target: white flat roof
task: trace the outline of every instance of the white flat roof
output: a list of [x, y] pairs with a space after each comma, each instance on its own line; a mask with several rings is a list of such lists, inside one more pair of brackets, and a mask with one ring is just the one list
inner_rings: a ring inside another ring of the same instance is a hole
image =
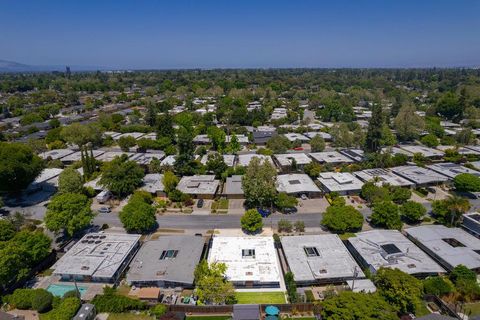
[[292, 162], [292, 159], [295, 159], [297, 165], [305, 165], [313, 161], [305, 154], [303, 153], [288, 153], [286, 154], [275, 154], [274, 157], [282, 167], [284, 167], [291, 166]]
[[62, 158], [71, 154], [75, 152], [74, 151], [70, 149], [57, 149], [53, 150], [50, 150], [39, 154], [39, 157], [45, 160], [49, 158], [53, 159], [51, 160], [56, 160]]
[[320, 132], [309, 132], [305, 133], [305, 137], [306, 136], [311, 139], [318, 135], [319, 136], [320, 136], [325, 140], [331, 140], [332, 138], [332, 137], [329, 133], [318, 131]]
[[32, 183], [33, 184], [37, 184], [42, 183], [55, 178], [59, 176], [64, 169], [58, 168], [45, 168], [35, 179]]
[[410, 186], [414, 184], [412, 182], [397, 175], [386, 169], [380, 168], [374, 169], [368, 169], [360, 171], [354, 172], [354, 175], [358, 177], [365, 182], [373, 181], [376, 179], [379, 181], [375, 185], [381, 185], [388, 184], [394, 186]]
[[334, 151], [323, 151], [325, 152], [321, 152], [309, 153], [309, 156], [321, 163], [351, 163], [354, 161], [353, 160], [346, 156], [339, 153], [340, 152]]
[[348, 241], [367, 264], [373, 268], [373, 271], [377, 271], [380, 267], [395, 268], [409, 274], [432, 274], [445, 272], [446, 271], [442, 268], [425, 253], [416, 246], [407, 238], [397, 230], [373, 230], [357, 233], [355, 237], [348, 238]]
[[254, 158], [258, 158], [262, 161], [260, 162], [266, 161], [270, 162], [273, 166], [273, 162], [270, 156], [263, 155], [259, 154], [241, 154], [239, 155], [238, 156], [238, 164], [241, 166], [248, 166], [252, 159]]
[[318, 179], [321, 183], [321, 184], [327, 188], [329, 192], [355, 191], [360, 191], [364, 183], [350, 173], [346, 172], [325, 172], [321, 173]]
[[303, 141], [309, 141], [310, 139], [302, 134], [296, 133], [287, 133], [283, 135], [290, 141], [293, 142], [298, 140]]
[[89, 276], [106, 279], [113, 277], [126, 258], [137, 244], [141, 235], [129, 234], [95, 233], [91, 233], [86, 235], [80, 240], [61, 258], [55, 264], [52, 268], [55, 274], [61, 275], [84, 276]]
[[169, 166], [173, 166], [175, 163], [176, 155], [170, 155], [166, 156], [162, 161], [161, 164], [163, 166], [167, 165]]
[[418, 153], [422, 154], [423, 156], [428, 158], [431, 157], [440, 157], [444, 156], [444, 152], [442, 151], [431, 148], [425, 146], [417, 145], [400, 145], [400, 148], [405, 150], [413, 154]]
[[290, 269], [294, 275], [295, 281], [308, 281], [332, 279], [347, 279], [355, 277], [355, 270], [357, 273], [357, 277], [362, 278], [364, 274], [340, 239], [338, 235], [332, 234], [324, 234], [322, 235], [286, 236], [281, 238], [282, 246]]
[[[227, 265], [226, 275], [229, 280], [235, 282], [242, 282], [249, 281], [269, 283], [279, 283], [281, 274], [273, 239], [272, 237], [219, 237], [213, 237], [212, 247], [209, 252], [208, 263], [217, 262], [221, 262]], [[253, 255], [248, 256], [244, 256], [244, 250], [254, 250]]]
[[453, 268], [458, 265], [462, 264], [471, 269], [480, 268], [480, 254], [478, 253], [480, 249], [480, 240], [459, 228], [448, 228], [442, 225], [427, 225], [405, 229], [406, 233], [428, 249], [432, 253], [440, 259], [444, 261]]
[[215, 194], [218, 188], [219, 184], [219, 180], [216, 180], [214, 175], [196, 175], [194, 176], [186, 176], [182, 177], [177, 186], [177, 189], [184, 193], [189, 194]]
[[406, 165], [408, 166], [402, 166], [391, 168], [391, 171], [398, 175], [399, 175], [417, 184], [432, 184], [444, 182], [448, 180], [447, 177], [436, 172], [428, 169], [416, 166], [412, 166]]
[[283, 175], [278, 175], [276, 182], [277, 192], [284, 192], [288, 194], [298, 193], [305, 192], [320, 192], [320, 190], [315, 184], [311, 178], [306, 174], [287, 174]]
[[143, 186], [139, 189], [152, 193], [160, 192], [164, 191], [163, 178], [163, 174], [154, 173], [152, 174], [146, 174], [142, 180], [143, 184]]
[[104, 153], [95, 158], [100, 161], [107, 162], [112, 161], [115, 157], [120, 156], [123, 154], [126, 154], [129, 158], [133, 156], [135, 153], [130, 152], [114, 151], [108, 151]]
[[[235, 163], [235, 155], [224, 154], [222, 156], [225, 163], [228, 167], [233, 167]], [[208, 161], [208, 154], [202, 157], [200, 161], [203, 165], [206, 165]]]
[[480, 176], [480, 172], [460, 165], [458, 164], [448, 162], [446, 163], [439, 163], [425, 166], [428, 168], [434, 171], [453, 179], [454, 178], [459, 174], [466, 173], [472, 174], [476, 176]]
[[[61, 158], [61, 161], [64, 162], [71, 162], [80, 161], [81, 159], [81, 152], [79, 151], [73, 153]], [[93, 153], [94, 158], [98, 158], [101, 155], [105, 153], [105, 151], [101, 150], [92, 150], [92, 155]], [[90, 155], [90, 152], [89, 153]]]

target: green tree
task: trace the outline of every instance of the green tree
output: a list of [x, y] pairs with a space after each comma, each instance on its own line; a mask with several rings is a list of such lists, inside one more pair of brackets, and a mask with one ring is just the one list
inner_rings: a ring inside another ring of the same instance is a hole
[[136, 188], [140, 186], [145, 175], [143, 170], [136, 162], [129, 160], [127, 155], [123, 154], [122, 156], [116, 157], [111, 161], [104, 164], [102, 168], [102, 175], [99, 183], [116, 195], [121, 196], [125, 196], [133, 192]]
[[367, 320], [371, 319], [384, 320], [390, 320], [399, 319], [395, 311], [390, 304], [385, 301], [379, 294], [358, 293], [349, 291], [342, 291], [338, 296], [334, 296], [323, 301], [322, 305], [321, 314], [324, 319], [335, 320]]
[[81, 305], [81, 300], [75, 297], [69, 297], [71, 298], [66, 298], [61, 301], [55, 308], [48, 312], [42, 315], [42, 320], [68, 320], [73, 318], [77, 312]]
[[225, 132], [221, 129], [215, 126], [212, 126], [207, 129], [207, 134], [210, 139], [211, 140], [213, 149], [216, 150], [221, 151], [225, 149], [226, 144], [226, 136]]
[[239, 151], [241, 150], [241, 146], [238, 140], [238, 138], [236, 134], [234, 133], [232, 133], [230, 137], [230, 140], [227, 146], [226, 151], [229, 153], [235, 154]]
[[312, 161], [304, 166], [304, 172], [314, 179], [318, 178], [323, 169], [323, 168], [319, 163]]
[[179, 153], [174, 164], [176, 172], [182, 175], [190, 175], [194, 173], [194, 169], [192, 164], [194, 157], [194, 148], [192, 131], [182, 126], [178, 129], [177, 138], [177, 144]]
[[245, 212], [245, 213], [241, 218], [241, 223], [242, 229], [249, 233], [253, 233], [257, 232], [261, 230], [263, 226], [263, 220], [261, 214], [255, 209], [250, 209]]
[[44, 289], [34, 289], [34, 293], [32, 297], [32, 309], [38, 311], [39, 313], [43, 313], [48, 311], [51, 309], [53, 301], [53, 296], [51, 293]]
[[50, 231], [57, 232], [64, 230], [68, 236], [73, 236], [78, 231], [82, 230], [89, 225], [94, 216], [90, 208], [91, 202], [84, 194], [64, 193], [54, 197], [48, 205], [45, 220], [45, 224]]
[[438, 138], [435, 135], [431, 134], [427, 134], [420, 139], [421, 143], [429, 147], [431, 147], [433, 148], [438, 146], [439, 144]]
[[3, 219], [1, 219], [0, 222], [0, 242], [5, 241], [7, 241], [11, 239], [15, 236], [16, 231], [14, 226], [10, 221]]
[[77, 170], [72, 167], [69, 167], [62, 171], [62, 172], [59, 176], [58, 189], [59, 193], [83, 193], [83, 179], [81, 175]]
[[136, 144], [137, 143], [135, 138], [131, 136], [122, 136], [117, 142], [120, 147], [122, 151], [127, 152], [129, 151], [131, 147], [135, 146]]
[[120, 213], [120, 219], [124, 227], [128, 232], [141, 233], [146, 233], [152, 230], [156, 227], [156, 221], [155, 217], [156, 209], [147, 202], [139, 196], [132, 196], [127, 205], [124, 207]]
[[163, 181], [164, 189], [167, 194], [171, 192], [175, 189], [178, 184], [179, 180], [178, 178], [173, 172], [169, 171], [165, 171], [163, 177]]
[[463, 109], [459, 102], [458, 96], [453, 92], [449, 91], [442, 95], [438, 101], [436, 106], [436, 110], [439, 114], [448, 119], [461, 119], [464, 110]]
[[400, 215], [406, 220], [410, 223], [416, 223], [420, 222], [427, 211], [425, 207], [421, 204], [417, 202], [411, 201], [407, 201], [401, 206], [400, 207]]
[[209, 264], [206, 260], [202, 260], [197, 266], [194, 271], [196, 288], [195, 291], [200, 301], [204, 304], [233, 304], [235, 301], [235, 291], [232, 283], [228, 281], [226, 275], [227, 267], [225, 263], [214, 262]]
[[477, 176], [472, 174], [467, 173], [463, 173], [456, 176], [455, 177], [453, 181], [455, 186], [456, 190], [462, 192], [480, 192], [480, 177]]
[[281, 135], [275, 135], [268, 140], [266, 144], [267, 148], [273, 151], [273, 153], [278, 154], [284, 153], [289, 149], [292, 147], [291, 142], [285, 136]]
[[207, 158], [206, 168], [208, 172], [212, 172], [215, 174], [216, 178], [221, 178], [223, 173], [228, 169], [228, 168], [227, 164], [226, 164], [222, 155], [217, 153], [212, 153], [214, 154], [209, 154]]
[[463, 214], [467, 212], [470, 208], [470, 203], [468, 199], [457, 196], [451, 196], [445, 199], [433, 201], [432, 206], [432, 211], [435, 215], [438, 221], [443, 224], [447, 226], [457, 226], [461, 219]]
[[325, 148], [325, 140], [319, 135], [315, 135], [310, 141], [311, 151], [314, 152], [322, 152]]
[[402, 223], [400, 218], [398, 206], [393, 203], [394, 202], [388, 201], [383, 201], [381, 202], [376, 202], [373, 207], [371, 218], [372, 223], [377, 226], [384, 227], [388, 229], [396, 229], [400, 230], [402, 227]]
[[0, 191], [7, 192], [16, 192], [28, 186], [40, 173], [44, 167], [43, 161], [38, 156], [33, 153], [32, 149], [26, 145], [18, 143], [12, 143], [0, 142]]
[[400, 141], [409, 141], [415, 139], [422, 131], [425, 125], [423, 120], [420, 116], [415, 113], [415, 108], [413, 105], [407, 104], [400, 109], [398, 114], [394, 120], [394, 128]]
[[429, 277], [423, 280], [423, 284], [424, 292], [427, 294], [435, 295], [441, 297], [449, 294], [453, 292], [455, 289], [453, 284], [448, 278], [440, 276], [432, 276], [434, 277]]
[[266, 161], [262, 161], [255, 156], [250, 162], [242, 179], [242, 186], [245, 196], [246, 201], [248, 206], [271, 206], [275, 199], [276, 193], [277, 193], [275, 183], [277, 174], [276, 170], [270, 162]]
[[290, 208], [295, 208], [298, 204], [298, 200], [294, 197], [283, 192], [278, 194], [277, 195], [275, 201], [275, 205], [278, 209], [282, 211], [282, 210]]
[[399, 312], [403, 314], [408, 313], [415, 313], [418, 309], [421, 303], [422, 287], [422, 283], [416, 278], [397, 269], [384, 268], [380, 268], [374, 278], [374, 282], [380, 295], [384, 297], [387, 302], [391, 305]]
[[404, 203], [411, 198], [412, 193], [410, 189], [397, 186], [392, 186], [386, 185], [388, 186], [384, 186], [390, 193], [392, 201], [397, 204], [401, 204]]
[[298, 302], [298, 298], [296, 282], [295, 282], [293, 273], [289, 271], [290, 272], [285, 273], [284, 277], [286, 288], [287, 286], [287, 294], [289, 298], [289, 303], [294, 303]]
[[360, 194], [363, 199], [370, 203], [374, 203], [380, 201], [392, 200], [391, 199], [391, 195], [388, 189], [386, 188], [377, 186], [375, 183], [370, 181], [371, 182], [367, 182], [362, 186]]
[[344, 123], [340, 123], [335, 125], [331, 128], [330, 133], [332, 137], [333, 145], [336, 147], [346, 147], [344, 148], [352, 147], [355, 145], [358, 140], [359, 137], [355, 137], [355, 135], [349, 130], [348, 125]]
[[374, 153], [379, 152], [381, 148], [383, 123], [382, 106], [378, 103], [374, 103], [372, 110], [372, 116], [369, 122], [366, 138], [365, 151], [367, 152]]
[[173, 125], [173, 118], [170, 114], [166, 113], [165, 114], [159, 115], [156, 120], [157, 128], [157, 138], [164, 137], [166, 137], [173, 141], [175, 137]]
[[62, 128], [61, 135], [64, 141], [74, 144], [80, 147], [84, 146], [88, 143], [92, 143], [94, 145], [100, 145], [102, 140], [102, 130], [100, 125], [94, 123], [85, 125], [78, 123], [73, 123], [69, 125]]
[[362, 229], [363, 221], [363, 217], [361, 213], [352, 206], [338, 205], [329, 206], [323, 216], [321, 224], [326, 227], [330, 230], [336, 233], [354, 232]]

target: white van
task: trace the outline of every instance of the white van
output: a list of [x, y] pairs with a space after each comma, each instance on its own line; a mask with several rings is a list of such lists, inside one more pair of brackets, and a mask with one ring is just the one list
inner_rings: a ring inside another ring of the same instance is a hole
[[96, 200], [101, 204], [105, 203], [107, 201], [112, 197], [112, 193], [108, 190], [103, 190], [96, 196]]

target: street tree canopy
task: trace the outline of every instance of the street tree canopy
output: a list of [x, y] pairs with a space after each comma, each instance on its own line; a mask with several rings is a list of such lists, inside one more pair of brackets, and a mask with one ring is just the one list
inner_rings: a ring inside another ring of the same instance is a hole
[[70, 193], [64, 193], [54, 197], [48, 205], [45, 220], [46, 225], [49, 230], [54, 232], [65, 231], [67, 235], [72, 236], [77, 232], [88, 226], [93, 218], [93, 214], [90, 208], [92, 201], [82, 194]]
[[59, 193], [82, 193], [83, 189], [83, 179], [81, 175], [77, 170], [72, 167], [68, 167], [60, 173], [59, 178], [59, 184], [58, 189]]
[[122, 210], [120, 213], [120, 219], [124, 227], [128, 232], [141, 233], [145, 233], [150, 231], [155, 228], [157, 224], [155, 217], [156, 210], [149, 202], [151, 199], [143, 197], [141, 193], [135, 193], [130, 199], [128, 203]]
[[321, 224], [326, 227], [330, 230], [337, 233], [354, 232], [362, 229], [363, 221], [363, 217], [361, 213], [352, 206], [338, 205], [329, 206], [323, 216]]
[[388, 229], [395, 229], [400, 230], [403, 225], [400, 218], [398, 206], [390, 201], [385, 201], [381, 202], [376, 202], [373, 207], [373, 212], [371, 216], [371, 220], [374, 225], [387, 228]]
[[250, 209], [245, 212], [245, 213], [241, 218], [241, 223], [242, 229], [248, 232], [249, 233], [253, 233], [257, 232], [261, 230], [263, 226], [263, 220], [261, 214], [255, 209]]
[[276, 170], [270, 162], [261, 160], [255, 156], [250, 162], [242, 179], [242, 187], [244, 192], [247, 205], [251, 207], [256, 206], [271, 206], [275, 199], [277, 191], [276, 190], [275, 182], [277, 174]]
[[136, 188], [140, 186], [145, 175], [143, 169], [136, 163], [134, 161], [128, 160], [128, 156], [123, 154], [122, 156], [116, 157], [111, 161], [104, 164], [102, 168], [102, 175], [100, 180], [100, 184], [105, 187], [117, 196], [125, 196], [133, 192]]

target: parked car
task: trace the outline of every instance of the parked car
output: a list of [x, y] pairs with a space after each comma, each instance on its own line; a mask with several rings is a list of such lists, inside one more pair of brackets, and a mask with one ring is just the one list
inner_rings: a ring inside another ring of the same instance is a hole
[[272, 212], [268, 209], [261, 208], [257, 208], [257, 210], [261, 215], [261, 216], [265, 218], [266, 217], [268, 217], [271, 213]]
[[110, 200], [113, 195], [112, 194], [109, 190], [103, 190], [103, 191], [99, 193], [96, 197], [96, 200], [100, 203], [102, 204], [109, 200]]
[[308, 198], [306, 194], [302, 194], [301, 197], [302, 200], [307, 200]]
[[202, 208], [204, 204], [204, 200], [203, 199], [199, 199], [197, 202], [197, 208]]
[[436, 194], [436, 189], [433, 187], [428, 187], [425, 189], [429, 192], [434, 194], [435, 192]]
[[109, 213], [111, 212], [111, 208], [107, 206], [103, 206], [105, 207], [101, 207], [98, 211], [100, 213]]
[[293, 214], [297, 212], [298, 211], [297, 208], [293, 207], [291, 208], [285, 208], [283, 209], [283, 213], [288, 214]]

